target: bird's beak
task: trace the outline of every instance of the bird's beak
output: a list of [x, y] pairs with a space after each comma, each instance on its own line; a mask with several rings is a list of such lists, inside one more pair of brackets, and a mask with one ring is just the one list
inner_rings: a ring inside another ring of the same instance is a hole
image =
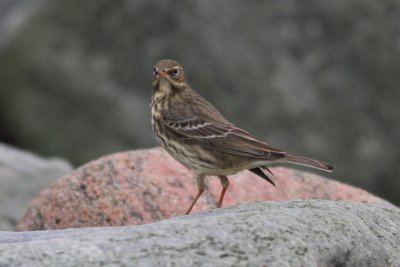
[[166, 77], [168, 74], [167, 73], [163, 71], [159, 71], [159, 73], [158, 73], [160, 77]]

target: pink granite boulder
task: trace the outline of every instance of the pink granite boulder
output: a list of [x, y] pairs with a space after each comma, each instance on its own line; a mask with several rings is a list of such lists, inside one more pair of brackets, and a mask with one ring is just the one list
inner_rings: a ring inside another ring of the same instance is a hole
[[[173, 159], [162, 148], [156, 148], [120, 153], [106, 156], [85, 165], [59, 180], [41, 193], [30, 203], [25, 214], [16, 227], [18, 231], [72, 228], [80, 227], [133, 225], [149, 223], [184, 214], [190, 203], [197, 192], [197, 188], [191, 172]], [[313, 174], [282, 167], [270, 168], [278, 178], [275, 187], [247, 170], [230, 177], [231, 184], [225, 196], [223, 206], [260, 201], [274, 201], [294, 199], [318, 199], [341, 200], [391, 206], [393, 205], [363, 190]], [[197, 203], [192, 212], [215, 210], [221, 188], [218, 178], [208, 177], [208, 188]]]

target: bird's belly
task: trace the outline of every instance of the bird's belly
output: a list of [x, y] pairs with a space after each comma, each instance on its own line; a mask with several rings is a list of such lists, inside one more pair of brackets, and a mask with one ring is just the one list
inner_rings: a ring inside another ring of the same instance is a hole
[[217, 163], [215, 159], [210, 155], [204, 154], [201, 148], [191, 145], [187, 145], [179, 143], [175, 143], [173, 144], [165, 142], [161, 142], [162, 145], [167, 152], [176, 160], [188, 168], [194, 171], [194, 172], [211, 175], [216, 175], [220, 174], [222, 168]]
[[232, 175], [242, 170], [247, 169], [246, 166], [248, 164], [241, 164], [241, 162], [237, 160], [231, 160], [229, 155], [226, 154], [216, 158], [214, 153], [208, 153], [209, 151], [204, 150], [204, 148], [197, 147], [196, 145], [187, 145], [179, 143], [173, 144], [163, 141], [160, 142], [164, 148], [172, 157], [183, 165], [197, 173], [216, 176], [223, 175]]

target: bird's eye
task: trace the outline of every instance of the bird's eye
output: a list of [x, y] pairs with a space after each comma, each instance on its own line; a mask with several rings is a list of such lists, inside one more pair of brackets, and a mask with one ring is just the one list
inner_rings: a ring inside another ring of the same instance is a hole
[[158, 71], [157, 68], [154, 68], [153, 71], [153, 72], [154, 77], [157, 73], [158, 75]]
[[177, 76], [179, 72], [179, 69], [177, 68], [175, 68], [171, 70], [170, 75], [175, 76]]

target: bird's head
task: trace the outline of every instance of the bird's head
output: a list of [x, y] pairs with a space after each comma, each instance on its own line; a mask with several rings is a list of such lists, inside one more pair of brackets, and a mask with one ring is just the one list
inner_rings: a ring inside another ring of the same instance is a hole
[[161, 60], [155, 64], [153, 72], [153, 92], [164, 93], [169, 93], [175, 90], [183, 90], [186, 86], [186, 82], [183, 69], [181, 65], [177, 62], [173, 60]]

